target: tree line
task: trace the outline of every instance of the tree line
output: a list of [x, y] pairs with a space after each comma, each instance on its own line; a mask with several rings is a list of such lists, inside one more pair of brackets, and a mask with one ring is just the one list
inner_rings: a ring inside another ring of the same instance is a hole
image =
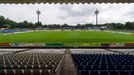
[[72, 26], [67, 24], [61, 24], [63, 25], [57, 24], [50, 24], [48, 25], [40, 23], [42, 22], [37, 23], [27, 22], [29, 21], [18, 22], [14, 21], [4, 17], [5, 16], [0, 16], [0, 29], [3, 28], [13, 29], [16, 28], [32, 28], [30, 29], [35, 28], [47, 28], [51, 29], [55, 28], [59, 29], [57, 28], [69, 27], [73, 27], [77, 29], [82, 29], [90, 27], [96, 27], [94, 26], [98, 27], [103, 26], [107, 26], [107, 27], [112, 29], [116, 29], [125, 30], [123, 29], [128, 30], [134, 30], [134, 22], [127, 22], [123, 24], [124, 23], [111, 23], [99, 24], [97, 25], [89, 23], [90, 24], [77, 24], [76, 26]]

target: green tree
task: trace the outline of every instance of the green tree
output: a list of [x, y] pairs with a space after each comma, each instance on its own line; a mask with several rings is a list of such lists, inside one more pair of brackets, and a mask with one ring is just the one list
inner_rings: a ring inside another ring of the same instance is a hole
[[2, 28], [4, 24], [4, 20], [5, 20], [4, 16], [0, 16], [0, 28]]

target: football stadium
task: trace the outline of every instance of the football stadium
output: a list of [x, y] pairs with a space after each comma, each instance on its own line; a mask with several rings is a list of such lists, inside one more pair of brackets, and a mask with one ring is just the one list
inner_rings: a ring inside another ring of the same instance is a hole
[[134, 7], [133, 5], [134, 1], [130, 0], [0, 0], [0, 75], [134, 75], [134, 21], [133, 14], [134, 10], [132, 10]]

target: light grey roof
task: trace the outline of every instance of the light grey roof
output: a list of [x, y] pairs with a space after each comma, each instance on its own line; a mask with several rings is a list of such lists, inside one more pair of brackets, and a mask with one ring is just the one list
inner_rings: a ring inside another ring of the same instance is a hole
[[51, 3], [49, 4], [53, 3], [57, 4], [58, 3], [62, 3], [60, 4], [64, 3], [68, 4], [69, 3], [73, 4], [74, 3], [84, 3], [82, 4], [87, 3], [134, 3], [134, 0], [0, 0], [0, 3], [6, 3], [4, 4], [8, 3], [12, 4], [13, 3], [18, 4], [22, 4], [27, 3], [25, 4], [34, 3], [32, 4], [37, 3]]

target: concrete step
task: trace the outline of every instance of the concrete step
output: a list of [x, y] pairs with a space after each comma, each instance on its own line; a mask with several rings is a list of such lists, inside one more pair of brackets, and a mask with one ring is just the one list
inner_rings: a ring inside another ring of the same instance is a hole
[[74, 64], [72, 60], [71, 54], [65, 54], [65, 56], [62, 68], [61, 73], [60, 75], [79, 75], [77, 73], [77, 69], [76, 69]]

